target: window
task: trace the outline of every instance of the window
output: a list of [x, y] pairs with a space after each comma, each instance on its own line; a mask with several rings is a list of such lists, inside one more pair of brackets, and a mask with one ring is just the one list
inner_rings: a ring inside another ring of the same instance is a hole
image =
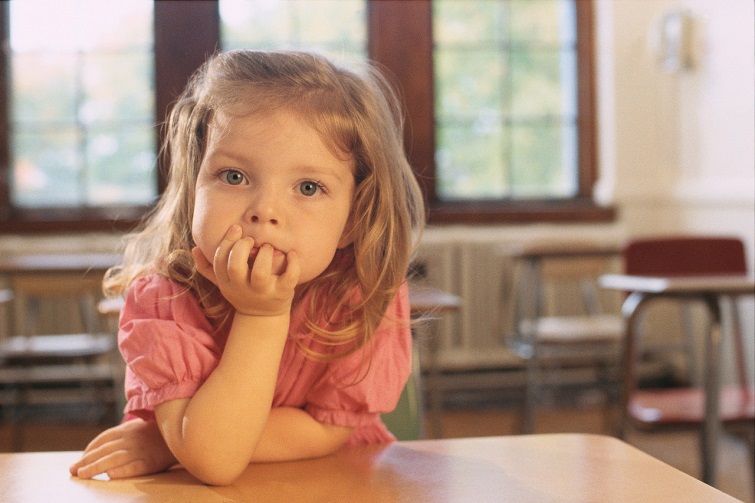
[[156, 199], [154, 116], [152, 10], [152, 1], [110, 2], [84, 0], [75, 3], [63, 2], [49, 3], [41, 11], [37, 2], [12, 1], [8, 3], [10, 52], [7, 66], [10, 82], [8, 127], [9, 165], [8, 181], [10, 206], [23, 212], [54, 216], [61, 213], [80, 214], [90, 209], [149, 205]]
[[364, 59], [367, 54], [367, 25], [365, 0], [272, 0], [219, 0], [221, 27], [221, 46], [225, 49], [245, 48], [256, 49], [305, 48], [323, 53], [335, 59], [352, 60]]
[[577, 166], [576, 28], [575, 6], [573, 0], [436, 0], [433, 4], [437, 197], [444, 201], [489, 199], [572, 198], [577, 192]]
[[[368, 55], [388, 70], [404, 96], [407, 118], [406, 151], [427, 197], [431, 222], [470, 222], [568, 220], [604, 221], [613, 217], [612, 209], [598, 208], [590, 200], [595, 177], [592, 95], [591, 2], [572, 0], [421, 0], [398, 2], [368, 0], [262, 0], [86, 2], [53, 4], [62, 12], [26, 8], [34, 2], [15, 0], [0, 5], [0, 34], [12, 49], [0, 58], [0, 156], [0, 230], [38, 230], [130, 228], [164, 186], [163, 172], [155, 168], [161, 121], [190, 74], [217, 48], [311, 47], [337, 58], [358, 59]], [[63, 23], [66, 6], [87, 26], [95, 28], [89, 39], [74, 21]], [[34, 27], [46, 27], [44, 36], [35, 35], [31, 28], [18, 29], [28, 14]], [[96, 17], [97, 22], [84, 22], [83, 10]], [[50, 68], [38, 65], [44, 59], [55, 63]]]

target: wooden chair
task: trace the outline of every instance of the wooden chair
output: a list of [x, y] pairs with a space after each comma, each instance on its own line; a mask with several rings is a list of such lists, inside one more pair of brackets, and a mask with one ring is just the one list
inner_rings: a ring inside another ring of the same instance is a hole
[[[9, 278], [10, 288], [5, 290], [1, 300], [13, 305], [13, 326], [22, 333], [0, 339], [0, 388], [4, 414], [14, 426], [23, 424], [30, 405], [35, 404], [59, 404], [80, 403], [89, 407], [85, 410], [90, 420], [98, 419], [104, 415], [114, 415], [118, 394], [115, 390], [116, 376], [114, 370], [115, 335], [101, 330], [96, 307], [96, 293], [99, 289], [99, 280], [49, 275], [21, 275]], [[46, 300], [54, 302], [68, 299], [79, 305], [68, 318], [60, 322], [65, 327], [73, 320], [79, 320], [83, 331], [79, 333], [57, 334], [37, 334], [40, 308]], [[20, 449], [23, 436], [18, 431], [14, 436], [15, 449]]]
[[[739, 238], [692, 236], [688, 237], [661, 237], [637, 239], [627, 243], [623, 251], [624, 272], [631, 275], [650, 276], [739, 275], [747, 273], [744, 245]], [[627, 404], [622, 412], [618, 435], [625, 436], [624, 426], [629, 423], [642, 431], [656, 431], [674, 429], [696, 429], [701, 431], [705, 412], [705, 396], [703, 387], [697, 383], [695, 360], [693, 324], [682, 323], [683, 337], [682, 352], [692, 363], [688, 365], [688, 385], [666, 388], [638, 388], [636, 378], [627, 383]], [[755, 391], [748, 385], [743, 344], [737, 304], [731, 301], [731, 335], [736, 371], [736, 384], [722, 387], [719, 411], [724, 428], [747, 437], [751, 453], [750, 459], [755, 458]], [[626, 375], [637, 376], [641, 351], [642, 329], [638, 336], [632, 341], [627, 340], [625, 365], [630, 365]], [[702, 473], [708, 473], [706, 458], [701, 436], [701, 457]]]
[[[623, 321], [619, 314], [605, 314], [598, 292], [597, 278], [609, 270], [612, 261], [618, 257], [620, 250], [617, 244], [580, 241], [544, 241], [507, 247], [502, 252], [518, 266], [513, 292], [514, 313], [513, 332], [507, 339], [508, 346], [521, 358], [525, 360], [525, 389], [522, 414], [522, 433], [534, 432], [535, 412], [544, 384], [542, 373], [545, 368], [598, 368], [598, 380], [606, 395], [606, 423], [608, 424], [611, 400], [616, 387], [615, 380], [611, 374], [618, 364], [620, 342], [624, 332]], [[581, 302], [561, 302], [569, 305], [559, 309], [553, 305], [564, 297]], [[549, 291], [561, 292], [549, 296]]]

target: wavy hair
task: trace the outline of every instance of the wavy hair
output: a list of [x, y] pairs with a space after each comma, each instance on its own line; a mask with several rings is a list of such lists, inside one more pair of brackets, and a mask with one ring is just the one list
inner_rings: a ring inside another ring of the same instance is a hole
[[[300, 346], [309, 356], [327, 359], [350, 353], [368, 343], [405, 277], [426, 218], [420, 189], [403, 151], [403, 117], [399, 99], [389, 81], [371, 64], [351, 71], [313, 53], [236, 50], [213, 55], [194, 75], [172, 109], [165, 129], [166, 137], [161, 154], [168, 168], [168, 183], [163, 196], [137, 232], [128, 236], [123, 265], [110, 271], [103, 283], [108, 296], [120, 296], [138, 278], [155, 272], [180, 283], [196, 294], [206, 315], [219, 327], [229, 319], [233, 311], [214, 285], [197, 273], [190, 251], [195, 244], [191, 233], [195, 185], [203, 155], [210, 120], [216, 110], [241, 116], [285, 109], [310, 123], [337, 155], [349, 157], [355, 164], [355, 191], [347, 228], [352, 245], [339, 250], [328, 268], [318, 277], [297, 289], [295, 304], [310, 292], [308, 326], [321, 343], [343, 347], [335, 356], [318, 355]], [[346, 309], [351, 315], [340, 325], [331, 324], [337, 312]], [[318, 324], [325, 312], [325, 326]]]

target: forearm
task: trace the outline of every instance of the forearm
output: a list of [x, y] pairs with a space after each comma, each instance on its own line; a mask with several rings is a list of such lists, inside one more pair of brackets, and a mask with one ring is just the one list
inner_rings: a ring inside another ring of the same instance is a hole
[[236, 315], [223, 354], [217, 367], [191, 399], [169, 401], [156, 407], [156, 416], [158, 424], [168, 446], [179, 461], [193, 474], [205, 482], [216, 484], [229, 483], [247, 466], [254, 452], [267, 422], [277, 378], [279, 364], [288, 329], [288, 316], [272, 317], [253, 317]]
[[353, 429], [349, 427], [331, 425], [318, 422], [306, 412], [300, 409], [287, 407], [273, 408], [250, 461], [262, 462], [295, 460], [323, 456], [335, 451], [347, 441]]

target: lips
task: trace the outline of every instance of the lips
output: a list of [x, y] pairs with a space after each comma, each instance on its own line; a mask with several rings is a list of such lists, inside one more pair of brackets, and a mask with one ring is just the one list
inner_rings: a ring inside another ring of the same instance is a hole
[[[274, 252], [273, 253], [274, 257], [282, 256], [286, 254], [285, 253], [277, 248], [273, 247]], [[256, 256], [259, 251], [260, 247], [254, 246], [250, 252], [250, 256]], [[265, 244], [267, 243], [263, 243], [263, 245]]]
[[[285, 256], [284, 252], [273, 247], [274, 253], [273, 251], [274, 268], [277, 269], [281, 267], [283, 263], [282, 261]], [[253, 267], [255, 260], [260, 248], [255, 246], [250, 252], [248, 261], [248, 265], [250, 268]]]

